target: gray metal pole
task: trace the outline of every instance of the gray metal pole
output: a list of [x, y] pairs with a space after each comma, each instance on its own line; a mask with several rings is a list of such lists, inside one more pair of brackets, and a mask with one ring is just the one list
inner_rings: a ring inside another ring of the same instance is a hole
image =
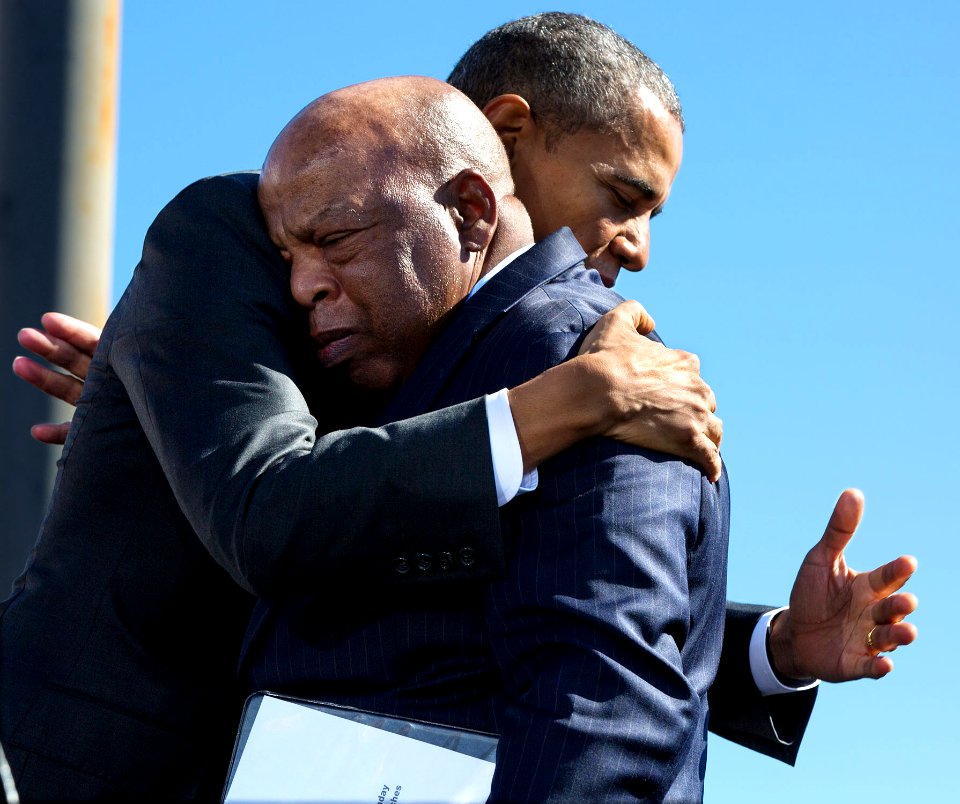
[[41, 420], [66, 420], [70, 410], [43, 401], [38, 393], [14, 377], [9, 367], [18, 351], [15, 332], [23, 326], [36, 324], [41, 314], [54, 308], [99, 324], [107, 317], [112, 259], [115, 172], [116, 107], [120, 0], [0, 0], [0, 357], [0, 600], [23, 566], [47, 506], [57, 449], [38, 444], [29, 437], [29, 425]]

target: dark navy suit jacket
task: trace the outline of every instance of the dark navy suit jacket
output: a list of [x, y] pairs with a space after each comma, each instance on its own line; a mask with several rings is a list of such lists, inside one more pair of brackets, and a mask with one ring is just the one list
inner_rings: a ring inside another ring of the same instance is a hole
[[[724, 614], [728, 512], [727, 476], [712, 486], [697, 469], [674, 458], [598, 438], [584, 442], [541, 466], [539, 488], [502, 509], [501, 526], [509, 545], [507, 576], [488, 590], [463, 587], [459, 600], [385, 592], [373, 577], [360, 588], [337, 588], [310, 599], [261, 606], [249, 666], [249, 684], [372, 709], [500, 733], [492, 801], [696, 801], [702, 796], [708, 713], [707, 696], [720, 656]], [[572, 355], [588, 327], [620, 300], [582, 266], [583, 253], [568, 230], [561, 230], [508, 265], [465, 303], [389, 408], [386, 419], [401, 418], [519, 383]], [[448, 556], [424, 553], [408, 557], [421, 574], [430, 575]], [[449, 473], [471, 473], [471, 466], [450, 462]]]

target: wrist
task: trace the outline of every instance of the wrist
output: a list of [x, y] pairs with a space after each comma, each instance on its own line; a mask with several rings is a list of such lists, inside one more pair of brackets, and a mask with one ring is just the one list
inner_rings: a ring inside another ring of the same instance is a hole
[[791, 617], [789, 607], [775, 615], [768, 630], [767, 649], [771, 668], [781, 682], [790, 685], [811, 681], [809, 674], [805, 673], [797, 656], [791, 627]]
[[622, 381], [618, 384], [615, 374], [611, 373], [609, 356], [602, 353], [591, 353], [577, 356], [563, 365], [569, 367], [571, 382], [571, 403], [578, 408], [580, 415], [578, 425], [581, 430], [581, 438], [588, 437], [610, 435], [616, 427], [629, 418], [622, 409]]
[[580, 440], [603, 432], [603, 421], [598, 411], [598, 400], [604, 395], [597, 391], [597, 380], [589, 365], [585, 365], [580, 356], [550, 369], [525, 383], [508, 391], [508, 397], [526, 472]]
[[[806, 691], [818, 685], [819, 681], [795, 679], [779, 673], [774, 669], [773, 654], [771, 647], [771, 629], [772, 621], [785, 611], [785, 607], [763, 612], [756, 622], [749, 642], [749, 664], [752, 677], [757, 689], [763, 697], [782, 695]], [[780, 623], [781, 629], [785, 623]]]

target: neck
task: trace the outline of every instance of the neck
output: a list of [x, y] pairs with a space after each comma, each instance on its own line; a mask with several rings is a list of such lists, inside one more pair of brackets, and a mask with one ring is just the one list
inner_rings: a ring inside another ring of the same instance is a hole
[[517, 250], [534, 242], [533, 232], [529, 217], [521, 202], [513, 195], [500, 198], [497, 229], [484, 256], [483, 265], [478, 277], [486, 274], [510, 254]]

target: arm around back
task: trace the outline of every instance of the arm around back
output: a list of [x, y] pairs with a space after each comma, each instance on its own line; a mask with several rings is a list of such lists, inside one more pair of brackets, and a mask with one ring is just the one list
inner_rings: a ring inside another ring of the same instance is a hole
[[[352, 572], [372, 572], [401, 583], [422, 579], [396, 558], [412, 550], [471, 551], [473, 562], [457, 562], [439, 582], [488, 577], [500, 569], [502, 554], [483, 400], [376, 429], [357, 429], [317, 436], [316, 411], [335, 410], [340, 400], [333, 397], [333, 383], [314, 373], [305, 320], [288, 293], [288, 270], [265, 234], [257, 205], [255, 174], [237, 174], [200, 181], [185, 190], [161, 212], [147, 235], [142, 260], [117, 311], [106, 357], [121, 379], [180, 506], [208, 550], [241, 586], [261, 596], [293, 591]], [[311, 409], [302, 389], [313, 388]]]

